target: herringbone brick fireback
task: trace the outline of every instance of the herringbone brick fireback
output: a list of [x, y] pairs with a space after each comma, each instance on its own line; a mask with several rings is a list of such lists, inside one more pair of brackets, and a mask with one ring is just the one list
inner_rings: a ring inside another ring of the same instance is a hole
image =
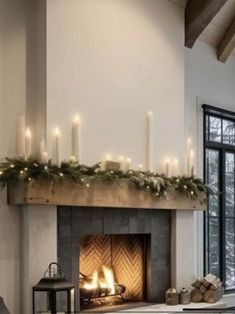
[[80, 271], [87, 276], [92, 275], [94, 271], [101, 271], [103, 265], [111, 268], [114, 272], [116, 283], [123, 284], [126, 286], [126, 291], [124, 297], [129, 300], [142, 301], [144, 297], [144, 252], [144, 236], [140, 235], [93, 235], [91, 236], [86, 236], [82, 238], [80, 246]]

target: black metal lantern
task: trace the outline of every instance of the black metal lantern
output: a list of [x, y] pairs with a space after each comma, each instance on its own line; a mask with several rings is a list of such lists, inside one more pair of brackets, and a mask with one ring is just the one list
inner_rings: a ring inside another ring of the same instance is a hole
[[33, 314], [37, 313], [36, 310], [36, 301], [35, 294], [38, 292], [47, 292], [47, 307], [46, 311], [52, 314], [57, 314], [57, 294], [61, 292], [66, 292], [66, 313], [72, 313], [74, 310], [74, 285], [68, 281], [65, 277], [65, 275], [61, 269], [61, 268], [57, 263], [53, 262], [49, 266], [47, 270], [45, 271], [44, 276], [38, 283], [38, 284], [33, 287]]

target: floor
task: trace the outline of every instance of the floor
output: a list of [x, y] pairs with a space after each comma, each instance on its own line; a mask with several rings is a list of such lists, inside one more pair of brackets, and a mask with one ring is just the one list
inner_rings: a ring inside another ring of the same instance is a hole
[[150, 304], [145, 302], [135, 303], [131, 303], [117, 306], [113, 307], [109, 306], [104, 307], [94, 310], [88, 310], [81, 312], [84, 313], [105, 313], [110, 314], [119, 312], [122, 313], [130, 312], [133, 313], [164, 313], [181, 312], [184, 310], [187, 314], [187, 308], [192, 314], [194, 309], [196, 312], [197, 310], [202, 309], [225, 309], [227, 306], [226, 302], [222, 299], [222, 300], [216, 303], [217, 304], [199, 303], [192, 303], [188, 305], [183, 305], [169, 306], [165, 304]]

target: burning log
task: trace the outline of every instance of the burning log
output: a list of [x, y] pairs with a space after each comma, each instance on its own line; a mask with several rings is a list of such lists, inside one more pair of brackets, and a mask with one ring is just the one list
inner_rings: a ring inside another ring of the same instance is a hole
[[222, 284], [219, 278], [211, 274], [208, 274], [208, 275], [201, 279], [201, 280], [197, 279], [191, 286], [195, 288], [191, 291], [191, 298], [192, 302], [197, 302], [195, 303], [201, 302], [212, 303], [216, 303], [222, 296]]
[[103, 267], [103, 275], [99, 276], [97, 271], [95, 272], [90, 276], [85, 275], [81, 273], [80, 274], [79, 279], [80, 293], [80, 297], [82, 304], [87, 303], [88, 303], [93, 299], [100, 298], [117, 295], [122, 297], [122, 293], [123, 294], [127, 288], [123, 285], [115, 282], [114, 277], [112, 270], [105, 267]]

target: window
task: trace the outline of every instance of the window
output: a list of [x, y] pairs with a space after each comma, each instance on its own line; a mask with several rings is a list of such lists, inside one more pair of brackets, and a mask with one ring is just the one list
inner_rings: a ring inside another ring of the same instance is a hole
[[221, 278], [226, 291], [235, 290], [235, 206], [234, 202], [235, 190], [235, 113], [226, 110], [220, 109], [203, 104], [204, 116], [204, 179], [213, 192], [209, 197], [208, 202], [208, 210], [205, 216], [205, 273], [209, 272]]

